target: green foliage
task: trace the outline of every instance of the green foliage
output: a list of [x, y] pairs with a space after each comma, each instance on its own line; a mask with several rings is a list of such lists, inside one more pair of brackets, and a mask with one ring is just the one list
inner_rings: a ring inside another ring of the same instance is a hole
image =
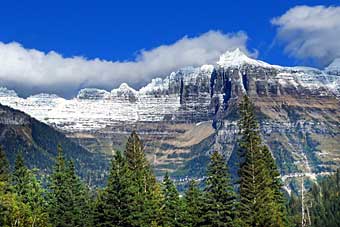
[[281, 191], [281, 184], [279, 180], [279, 174], [272, 156], [267, 147], [263, 145], [260, 137], [259, 128], [254, 112], [254, 108], [248, 97], [246, 95], [240, 105], [240, 111], [241, 117], [239, 121], [240, 137], [239, 143], [240, 159], [240, 168], [239, 172], [240, 182], [239, 190], [240, 192], [240, 207], [239, 205], [240, 217], [244, 226], [287, 226], [287, 215], [285, 211], [284, 200]]
[[226, 163], [226, 161], [223, 157], [219, 152], [214, 152], [211, 156], [207, 171], [207, 177], [204, 197], [204, 202], [203, 209], [204, 207], [203, 221], [201, 226], [225, 226], [227, 227], [234, 226], [234, 222], [236, 221], [236, 195], [231, 184], [228, 169]]
[[9, 180], [9, 164], [5, 153], [2, 148], [2, 146], [0, 146], [0, 182], [8, 182]]
[[164, 227], [175, 227], [182, 226], [183, 218], [183, 205], [182, 201], [179, 196], [179, 194], [173, 182], [170, 178], [167, 172], [163, 180], [163, 193], [164, 197], [163, 204], [163, 211], [162, 222]]
[[71, 161], [67, 166], [65, 160], [61, 146], [58, 146], [58, 154], [55, 167], [53, 172], [50, 178], [49, 187], [49, 208], [50, 220], [53, 226], [60, 227], [87, 226], [91, 226], [91, 219], [90, 204], [88, 192], [83, 184], [75, 173], [75, 169], [73, 164]]
[[152, 221], [158, 223], [160, 219], [161, 206], [160, 201], [160, 193], [158, 184], [148, 161], [146, 158], [143, 145], [141, 141], [136, 132], [132, 132], [127, 142], [125, 152], [124, 152], [128, 165], [128, 167], [131, 171], [131, 179], [133, 183], [134, 191], [133, 195], [135, 203], [134, 209], [131, 214], [131, 218], [134, 220], [133, 226], [150, 226]]
[[23, 157], [20, 152], [15, 161], [15, 165], [12, 180], [13, 187], [15, 192], [21, 197], [23, 202], [27, 202], [28, 200], [28, 196], [30, 184], [30, 175], [29, 171], [25, 165], [24, 162]]
[[328, 177], [326, 177], [320, 181], [319, 185], [315, 184], [313, 185], [309, 194], [311, 205], [310, 211], [312, 226], [319, 227], [319, 226], [330, 227], [335, 227], [340, 226], [340, 169], [338, 169], [336, 173]]
[[268, 147], [266, 146], [262, 146], [262, 152], [265, 164], [265, 166], [267, 169], [269, 175], [268, 178], [269, 179], [267, 187], [269, 187], [269, 188], [273, 194], [271, 200], [272, 198], [271, 205], [271, 214], [273, 219], [271, 221], [276, 223], [276, 226], [289, 226], [288, 213], [286, 206], [286, 200], [284, 194], [282, 190], [283, 186], [283, 184], [281, 180], [280, 174], [274, 159]]
[[7, 176], [7, 180], [11, 177], [13, 186], [8, 181], [4, 181], [4, 177], [0, 183], [0, 226], [20, 226], [45, 227], [50, 226], [48, 220], [48, 213], [46, 212], [45, 199], [43, 195], [44, 191], [32, 172], [25, 166], [22, 156], [18, 156], [12, 177]]
[[288, 206], [288, 215], [289, 213], [290, 222], [292, 223], [292, 227], [300, 227], [301, 225], [301, 218], [302, 220], [301, 213], [301, 206], [302, 204], [301, 197], [299, 197], [295, 194], [294, 193], [290, 196]]
[[66, 165], [61, 146], [58, 146], [58, 154], [55, 166], [53, 172], [50, 177], [50, 181], [48, 186], [49, 190], [49, 206], [50, 220], [53, 225], [57, 227], [68, 226], [69, 222], [66, 216], [69, 208], [67, 203], [69, 198], [68, 194], [66, 170]]
[[32, 224], [30, 216], [29, 207], [20, 200], [16, 194], [4, 189], [5, 183], [0, 181], [0, 226], [5, 227], [10, 227], [14, 226], [19, 227], [23, 227], [32, 226]]
[[124, 156], [119, 152], [116, 153], [112, 161], [112, 166], [107, 184], [104, 190], [99, 191], [95, 204], [94, 221], [94, 226], [158, 226], [161, 221], [162, 194], [149, 163], [144, 153], [143, 145], [137, 134], [134, 131], [129, 137], [124, 154]]
[[148, 171], [149, 169], [149, 164], [145, 156], [144, 149], [142, 142], [139, 137], [135, 131], [133, 131], [128, 139], [126, 146], [125, 153], [124, 153], [128, 163], [129, 168], [133, 171], [141, 172], [138, 174], [140, 174], [144, 173], [141, 171]]
[[70, 219], [74, 226], [92, 226], [92, 217], [91, 202], [90, 193], [88, 188], [81, 180], [76, 174], [75, 167], [73, 161], [69, 161], [67, 170], [66, 171], [68, 186], [70, 195], [69, 204], [72, 208], [71, 212], [72, 218]]
[[27, 206], [21, 202], [17, 196], [12, 192], [10, 182], [10, 177], [9, 166], [8, 161], [4, 152], [0, 145], [0, 226], [8, 227], [11, 226], [23, 226], [28, 223], [28, 211]]
[[[307, 219], [307, 224], [310, 224], [311, 227], [335, 227], [340, 226], [340, 168], [335, 173], [329, 176], [324, 177], [313, 183], [309, 191], [305, 195], [305, 199], [304, 203]], [[302, 205], [301, 196], [297, 196], [294, 194], [292, 194], [289, 201], [288, 208], [289, 216], [293, 227], [301, 227], [302, 219]]]
[[12, 178], [13, 183], [13, 190], [16, 194], [18, 199], [25, 205], [29, 214], [29, 221], [31, 222], [31, 226], [48, 226], [49, 224], [48, 218], [48, 214], [46, 210], [47, 206], [44, 196], [45, 192], [40, 183], [36, 178], [32, 171], [27, 168], [24, 162], [23, 156], [19, 153], [15, 162], [15, 166]]
[[203, 217], [203, 207], [204, 203], [203, 200], [204, 196], [202, 192], [199, 188], [197, 183], [193, 180], [191, 181], [190, 181], [188, 190], [185, 193], [184, 199], [185, 205], [184, 222], [186, 226], [191, 227], [199, 227], [203, 220], [202, 215]]
[[131, 216], [132, 212], [134, 211], [135, 201], [133, 197], [135, 188], [133, 187], [131, 175], [131, 171], [128, 167], [127, 161], [120, 152], [117, 152], [113, 158], [112, 165], [107, 185], [104, 190], [100, 191], [95, 204], [94, 219], [94, 225], [100, 227], [108, 227], [112, 226], [116, 227], [121, 226], [121, 227], [126, 226], [126, 227], [133, 226], [133, 220]]

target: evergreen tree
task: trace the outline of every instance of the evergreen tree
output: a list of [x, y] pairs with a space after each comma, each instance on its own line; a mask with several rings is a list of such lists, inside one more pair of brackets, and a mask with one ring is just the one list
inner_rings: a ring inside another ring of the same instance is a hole
[[66, 162], [63, 153], [63, 151], [60, 145], [58, 145], [57, 150], [58, 153], [53, 171], [50, 177], [49, 186], [49, 209], [50, 221], [54, 227], [69, 227], [73, 226], [72, 219], [73, 210], [72, 203], [71, 192], [70, 190], [67, 169]]
[[128, 227], [133, 226], [133, 220], [131, 216], [131, 212], [133, 211], [133, 207], [137, 204], [133, 197], [134, 193], [134, 188], [131, 180], [131, 173], [126, 160], [118, 151], [114, 156], [107, 185], [105, 189], [99, 193], [96, 203], [95, 207], [94, 218], [94, 226], [99, 227]]
[[7, 159], [6, 155], [2, 148], [2, 146], [0, 146], [0, 182], [8, 182], [9, 180], [10, 173], [9, 168], [9, 163]]
[[[46, 211], [45, 200], [43, 194], [43, 189], [33, 173], [24, 165], [24, 161], [20, 155], [16, 159], [13, 176], [9, 176], [8, 169], [8, 163], [4, 156], [1, 154], [0, 162], [5, 163], [3, 167], [7, 167], [0, 171], [3, 173], [0, 182], [0, 225], [5, 227], [10, 226], [27, 227], [25, 226], [40, 227], [46, 227], [50, 226], [48, 222], [48, 215]], [[10, 184], [9, 179], [12, 179], [13, 186]]]
[[[4, 194], [10, 191], [10, 175], [8, 159], [7, 158], [4, 149], [3, 151], [1, 144], [0, 147], [0, 180], [2, 192]], [[6, 208], [1, 206], [3, 205], [0, 205], [0, 214], [2, 215], [3, 211], [2, 213], [1, 211]]]
[[68, 201], [69, 205], [70, 222], [75, 226], [88, 226], [92, 227], [92, 216], [90, 198], [89, 192], [87, 188], [76, 173], [73, 161], [69, 161], [66, 171], [67, 178], [67, 182], [69, 190], [70, 197]]
[[236, 217], [236, 195], [231, 184], [227, 166], [226, 161], [220, 153], [216, 151], [211, 156], [210, 162], [207, 171], [207, 177], [205, 191], [205, 201], [204, 208], [203, 221], [201, 226], [208, 226], [217, 227], [224, 226], [228, 227], [233, 226], [237, 222]]
[[240, 181], [240, 216], [244, 226], [260, 226], [264, 224], [262, 219], [264, 219], [266, 214], [262, 213], [265, 201], [268, 200], [268, 191], [266, 187], [267, 183], [265, 177], [267, 173], [266, 173], [263, 160], [261, 154], [261, 141], [258, 129], [258, 125], [254, 113], [253, 107], [246, 95], [241, 103], [240, 108], [241, 117], [239, 124], [241, 138], [239, 142], [240, 154], [241, 161], [239, 173]]
[[12, 180], [13, 182], [13, 191], [17, 194], [17, 199], [25, 205], [27, 209], [26, 209], [29, 214], [28, 222], [30, 226], [38, 227], [39, 226], [49, 226], [48, 218], [48, 214], [46, 211], [46, 202], [44, 196], [45, 192], [40, 183], [36, 178], [33, 172], [26, 167], [21, 153], [20, 152], [16, 159], [15, 164]]
[[262, 153], [264, 157], [265, 167], [267, 168], [269, 176], [269, 183], [267, 187], [269, 187], [272, 191], [273, 195], [272, 196], [272, 201], [273, 199], [271, 206], [272, 222], [276, 224], [273, 226], [288, 226], [289, 224], [288, 213], [286, 205], [286, 200], [283, 191], [283, 185], [280, 174], [274, 159], [269, 149], [265, 144], [263, 147], [262, 145]]
[[161, 222], [163, 211], [163, 205], [162, 201], [164, 200], [164, 196], [162, 192], [162, 187], [159, 183], [155, 182], [151, 189], [147, 192], [146, 197], [146, 205], [148, 213], [146, 213], [145, 217], [150, 219], [147, 223], [149, 225], [151, 219], [151, 226], [152, 225], [159, 225]]
[[134, 185], [134, 199], [135, 203], [134, 211], [132, 211], [131, 215], [134, 222], [134, 226], [150, 226], [152, 221], [158, 223], [160, 218], [160, 199], [159, 188], [152, 170], [144, 152], [144, 147], [141, 141], [136, 132], [132, 132], [127, 142], [125, 151], [125, 155], [128, 165], [128, 167], [131, 171], [131, 178]]
[[20, 151], [16, 158], [15, 163], [13, 175], [12, 179], [13, 183], [14, 190], [18, 196], [19, 195], [21, 197], [23, 202], [26, 203], [28, 200], [28, 193], [30, 185], [30, 176], [28, 168], [25, 166], [23, 157]]
[[319, 184], [314, 183], [310, 191], [307, 196], [310, 204], [310, 214], [312, 227], [317, 227], [321, 226], [328, 227], [335, 227], [340, 226], [340, 168], [335, 173], [330, 176], [325, 177], [319, 181]]
[[29, 208], [30, 216], [30, 226], [35, 227], [42, 227], [51, 226], [49, 222], [49, 217], [47, 209], [48, 205], [45, 198], [46, 192], [41, 185], [41, 183], [31, 171], [30, 170], [28, 175], [29, 179], [29, 183], [27, 192], [27, 196], [23, 196], [27, 198], [27, 204]]
[[176, 227], [180, 226], [183, 221], [183, 214], [182, 216], [183, 209], [183, 205], [176, 187], [173, 182], [170, 178], [167, 172], [166, 174], [163, 181], [163, 194], [164, 196], [163, 207], [164, 205], [162, 221], [164, 227]]
[[192, 227], [199, 227], [201, 222], [204, 220], [202, 220], [203, 212], [202, 208], [203, 206], [203, 194], [201, 190], [199, 188], [197, 183], [193, 180], [189, 182], [189, 187], [187, 191], [186, 190], [184, 198], [185, 204], [185, 216], [184, 220], [185, 226]]
[[55, 166], [54, 167], [53, 172], [50, 177], [49, 188], [49, 213], [51, 222], [55, 227], [92, 226], [92, 216], [89, 192], [78, 176], [76, 174], [74, 165], [72, 161], [67, 164], [63, 154], [63, 151], [60, 145], [58, 145], [58, 153]]
[[288, 212], [291, 224], [292, 227], [301, 227], [301, 206], [302, 202], [300, 198], [296, 194], [292, 193], [289, 199], [288, 208]]
[[23, 227], [32, 226], [32, 222], [30, 220], [30, 214], [28, 206], [21, 201], [16, 194], [4, 188], [4, 182], [0, 180], [0, 226], [3, 227], [13, 227], [11, 226], [19, 227]]
[[240, 182], [239, 190], [240, 192], [240, 217], [243, 222], [243, 226], [273, 226], [278, 227], [287, 225], [286, 219], [282, 206], [283, 196], [279, 192], [280, 185], [278, 179], [278, 173], [275, 167], [275, 163], [266, 146], [263, 146], [259, 131], [259, 127], [254, 112], [254, 108], [248, 97], [246, 95], [240, 105], [240, 111], [241, 117], [239, 123], [240, 135], [241, 137], [239, 141], [240, 159], [241, 159], [239, 172]]
[[13, 194], [11, 193], [10, 189], [9, 178], [10, 180], [9, 165], [5, 152], [2, 149], [1, 145], [0, 147], [0, 226], [10, 226], [12, 221], [14, 206], [15, 199]]
[[126, 146], [125, 152], [125, 156], [127, 160], [129, 168], [133, 171], [142, 171], [140, 170], [148, 171], [149, 164], [145, 156], [144, 149], [142, 142], [139, 137], [135, 131], [133, 131], [129, 137]]

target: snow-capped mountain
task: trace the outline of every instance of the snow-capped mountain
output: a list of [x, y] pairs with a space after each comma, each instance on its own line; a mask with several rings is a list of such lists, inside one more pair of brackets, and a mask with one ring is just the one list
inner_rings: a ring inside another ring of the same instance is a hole
[[[90, 88], [81, 89], [75, 98], [67, 100], [52, 94], [38, 94], [25, 99], [18, 97], [15, 91], [0, 87], [0, 103], [21, 110], [42, 121], [67, 131], [89, 130], [103, 128], [113, 121], [160, 121], [164, 119], [183, 120], [187, 114], [202, 115], [197, 118], [191, 117], [194, 122], [209, 120], [216, 110], [216, 106], [224, 106], [228, 104], [227, 96], [233, 97], [246, 94], [250, 83], [255, 83], [256, 91], [248, 91], [260, 96], [279, 96], [291, 93], [312, 94], [320, 96], [330, 96], [339, 98], [340, 90], [340, 77], [333, 74], [338, 71], [337, 62], [333, 63], [323, 71], [317, 69], [304, 67], [281, 67], [250, 58], [238, 49], [222, 55], [216, 65], [204, 65], [200, 67], [187, 67], [172, 73], [164, 79], [157, 77], [144, 87], [137, 91], [125, 83], [110, 92], [105, 90]], [[330, 75], [326, 72], [334, 72]], [[183, 113], [184, 109], [188, 112]]]
[[238, 48], [231, 52], [229, 52], [229, 51], [221, 55], [219, 61], [216, 63], [221, 67], [226, 68], [233, 67], [237, 68], [245, 64], [255, 66], [255, 67], [272, 68], [274, 67], [281, 68], [278, 66], [271, 65], [265, 62], [257, 60], [250, 58], [246, 55]]
[[[161, 171], [183, 168], [194, 174], [200, 174], [198, 169], [195, 173], [193, 162], [201, 162], [207, 153], [214, 149], [218, 149], [232, 155], [237, 134], [237, 104], [242, 96], [246, 94], [254, 101], [260, 122], [262, 134], [278, 161], [283, 175], [295, 172], [318, 172], [332, 170], [340, 161], [340, 147], [338, 141], [340, 137], [340, 61], [336, 60], [323, 70], [307, 67], [285, 67], [266, 63], [249, 57], [238, 49], [224, 53], [214, 65], [203, 65], [199, 67], [188, 67], [180, 69], [164, 78], [156, 78], [137, 91], [124, 83], [116, 89], [109, 91], [93, 88], [87, 88], [80, 90], [77, 96], [68, 100], [55, 95], [41, 94], [25, 98], [18, 97], [14, 91], [0, 87], [0, 103], [21, 110], [42, 121], [66, 132], [91, 149], [111, 149], [113, 144], [123, 143], [125, 133], [136, 128], [143, 136], [157, 170]], [[92, 136], [84, 137], [84, 132]]]

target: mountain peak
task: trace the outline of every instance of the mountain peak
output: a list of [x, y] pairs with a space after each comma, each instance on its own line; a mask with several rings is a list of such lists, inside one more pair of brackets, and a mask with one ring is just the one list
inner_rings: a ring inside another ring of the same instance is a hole
[[228, 55], [228, 54], [234, 56], [239, 57], [248, 58], [246, 53], [241, 50], [240, 48], [237, 48], [232, 51], [226, 51], [225, 54]]
[[138, 94], [138, 92], [134, 89], [130, 87], [127, 83], [122, 83], [118, 88], [111, 90], [111, 97], [120, 97], [129, 99], [131, 101], [136, 101]]
[[218, 65], [222, 67], [238, 67], [243, 65], [246, 64], [264, 67], [272, 67], [270, 64], [257, 60], [251, 58], [246, 55], [243, 51], [238, 48], [236, 48], [236, 49], [232, 51], [228, 51], [221, 55], [217, 64]]
[[111, 90], [111, 94], [115, 94], [119, 93], [120, 94], [125, 93], [129, 93], [133, 94], [137, 93], [137, 91], [129, 86], [127, 83], [122, 83], [119, 87]]
[[132, 88], [126, 83], [122, 83], [119, 87], [118, 89], [122, 91], [129, 91], [136, 92], [136, 90]]

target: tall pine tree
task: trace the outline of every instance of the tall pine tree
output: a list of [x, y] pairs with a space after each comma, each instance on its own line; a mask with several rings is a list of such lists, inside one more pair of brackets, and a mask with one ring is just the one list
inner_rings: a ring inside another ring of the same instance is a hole
[[73, 223], [73, 226], [87, 226], [92, 227], [92, 215], [90, 197], [89, 191], [86, 185], [81, 181], [80, 177], [76, 174], [75, 167], [73, 161], [69, 161], [66, 171], [68, 188], [69, 188], [69, 199], [68, 203], [69, 203], [70, 222]]
[[205, 199], [204, 208], [203, 221], [201, 226], [209, 226], [218, 227], [223, 226], [227, 227], [236, 226], [234, 225], [237, 221], [236, 218], [236, 195], [232, 186], [229, 175], [228, 168], [226, 164], [226, 161], [223, 157], [219, 152], [215, 151], [211, 156], [207, 171], [207, 175], [205, 191]]
[[46, 221], [45, 225], [38, 225], [42, 223], [38, 219], [37, 223], [32, 217], [36, 215], [32, 214], [32, 210], [29, 205], [23, 202], [21, 197], [16, 194], [11, 184], [12, 178], [10, 172], [9, 163], [5, 153], [0, 144], [0, 226], [8, 227], [13, 226], [19, 227], [34, 226], [48, 226], [48, 223]]
[[286, 200], [283, 191], [283, 185], [279, 171], [274, 159], [268, 147], [269, 146], [264, 145], [263, 144], [262, 151], [264, 158], [265, 165], [268, 171], [269, 175], [269, 182], [268, 186], [272, 191], [272, 200], [271, 212], [272, 218], [271, 222], [275, 223], [274, 227], [275, 226], [287, 226], [289, 225], [289, 221]]
[[160, 218], [160, 190], [155, 177], [148, 161], [144, 152], [144, 147], [139, 137], [135, 131], [131, 133], [131, 134], [127, 141], [126, 148], [124, 153], [128, 164], [128, 166], [132, 173], [131, 175], [132, 181], [134, 185], [134, 201], [136, 202], [135, 209], [131, 214], [133, 218], [134, 222], [134, 226], [150, 226], [151, 222], [158, 223]]
[[28, 189], [30, 182], [29, 171], [27, 167], [25, 166], [23, 157], [20, 151], [16, 158], [15, 163], [13, 175], [12, 179], [13, 183], [14, 189], [17, 194], [18, 195], [22, 197], [23, 202], [27, 202], [28, 200], [27, 195], [28, 197], [28, 193], [29, 187]]
[[28, 194], [27, 196], [28, 200], [27, 204], [29, 205], [31, 226], [38, 227], [43, 227], [52, 226], [49, 222], [49, 215], [47, 209], [48, 205], [46, 201], [46, 192], [44, 188], [42, 187], [41, 183], [31, 171], [29, 173], [29, 181]]
[[54, 227], [60, 227], [87, 226], [91, 226], [91, 217], [89, 201], [88, 202], [89, 197], [87, 191], [85, 187], [76, 174], [73, 163], [71, 161], [67, 166], [63, 153], [63, 151], [60, 145], [58, 145], [58, 153], [55, 166], [54, 167], [53, 172], [50, 177], [49, 188], [49, 210], [50, 220]]
[[166, 174], [163, 181], [163, 193], [164, 197], [163, 204], [164, 208], [163, 211], [162, 222], [164, 227], [177, 227], [182, 226], [183, 218], [183, 204], [179, 196], [179, 194], [176, 187], [173, 182], [170, 178], [167, 172]]
[[52, 173], [50, 177], [50, 181], [48, 186], [49, 190], [49, 209], [50, 221], [54, 227], [65, 227], [73, 225], [69, 221], [69, 215], [70, 217], [69, 210], [69, 192], [68, 188], [67, 181], [66, 165], [62, 149], [60, 145], [58, 145], [57, 150], [58, 154], [57, 155], [56, 162]]
[[189, 181], [189, 186], [185, 194], [184, 199], [185, 203], [185, 207], [184, 220], [185, 226], [192, 227], [199, 227], [202, 222], [203, 210], [202, 208], [204, 203], [203, 202], [203, 194], [198, 185], [194, 180]]
[[279, 227], [287, 225], [286, 221], [287, 219], [282, 208], [283, 195], [279, 193], [280, 188], [280, 184], [278, 180], [278, 173], [274, 163], [275, 163], [267, 147], [263, 145], [260, 137], [259, 128], [254, 112], [254, 106], [246, 95], [240, 105], [240, 111], [241, 117], [239, 121], [240, 137], [239, 143], [240, 159], [241, 160], [239, 173], [240, 181], [239, 189], [240, 193], [240, 216], [244, 227], [251, 226], [253, 227], [258, 226], [275, 226]]
[[120, 152], [116, 152], [113, 158], [109, 177], [107, 185], [104, 190], [100, 192], [97, 198], [95, 206], [94, 217], [94, 226], [99, 227], [129, 227], [133, 226], [134, 219], [131, 214], [135, 205], [136, 207], [136, 201], [134, 201], [134, 188], [132, 182], [131, 173], [132, 173], [128, 166], [127, 162]]
[[45, 226], [49, 226], [48, 215], [46, 210], [47, 206], [45, 198], [45, 191], [42, 187], [40, 182], [37, 179], [33, 172], [27, 168], [24, 162], [23, 157], [20, 152], [16, 159], [15, 164], [14, 170], [12, 178], [13, 184], [13, 191], [17, 194], [18, 198], [26, 207], [29, 214], [28, 222], [30, 226], [40, 227]]

